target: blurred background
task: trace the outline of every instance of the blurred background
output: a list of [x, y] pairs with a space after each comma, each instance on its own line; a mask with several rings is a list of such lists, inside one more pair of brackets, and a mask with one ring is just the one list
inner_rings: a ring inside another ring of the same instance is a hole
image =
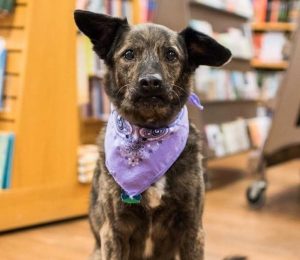
[[194, 76], [193, 87], [204, 107], [203, 112], [189, 107], [190, 118], [200, 131], [202, 135], [207, 195], [204, 222], [206, 234], [206, 260], [220, 259], [229, 255], [240, 255], [255, 260], [300, 260], [300, 70], [300, 0], [78, 0], [0, 0], [0, 236], [0, 259], [87, 259], [93, 247], [93, 240], [88, 224], [87, 213], [90, 184], [98, 153], [96, 142], [97, 135], [106, 122], [111, 107], [103, 87], [104, 63], [97, 58], [88, 39], [76, 29], [73, 19], [73, 10], [81, 9], [127, 18], [131, 24], [151, 22], [162, 24], [179, 31], [189, 26], [213, 37], [232, 51], [233, 60], [223, 68], [199, 67]]

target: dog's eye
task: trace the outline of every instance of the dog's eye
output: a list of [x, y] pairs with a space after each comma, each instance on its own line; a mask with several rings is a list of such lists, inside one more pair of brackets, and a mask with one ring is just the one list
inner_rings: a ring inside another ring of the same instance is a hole
[[134, 55], [134, 51], [132, 50], [126, 50], [124, 54], [124, 58], [127, 60], [133, 60], [135, 56]]
[[171, 49], [169, 49], [168, 51], [167, 49], [166, 55], [166, 59], [169, 61], [173, 61], [177, 59], [177, 55], [175, 51]]

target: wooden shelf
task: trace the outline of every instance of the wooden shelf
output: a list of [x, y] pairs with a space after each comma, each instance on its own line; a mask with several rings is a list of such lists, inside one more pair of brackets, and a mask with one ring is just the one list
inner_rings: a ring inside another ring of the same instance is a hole
[[109, 115], [105, 115], [101, 116], [101, 118], [94, 118], [92, 117], [88, 118], [84, 118], [82, 119], [82, 123], [88, 124], [99, 123], [106, 123], [109, 117]]
[[233, 153], [229, 153], [222, 156], [216, 156], [213, 151], [210, 151], [208, 154], [206, 159], [210, 161], [213, 161], [225, 159], [233, 156], [245, 155], [249, 154], [249, 153], [252, 149], [253, 148], [248, 148], [250, 149], [240, 151]]
[[288, 31], [290, 32], [295, 31], [296, 27], [296, 24], [294, 23], [273, 22], [272, 22], [264, 22], [260, 23], [253, 23], [252, 25], [252, 29], [255, 31]]
[[273, 62], [269, 62], [261, 61], [257, 59], [253, 59], [251, 62], [251, 66], [258, 69], [278, 70], [283, 70], [287, 69], [289, 64], [288, 63], [287, 61]]
[[201, 101], [202, 105], [227, 105], [225, 106], [232, 104], [245, 104], [254, 103], [255, 105], [260, 101], [256, 99], [236, 99], [232, 100], [203, 100]]
[[250, 65], [251, 59], [244, 58], [240, 57], [233, 57], [231, 61], [227, 64], [223, 66], [224, 69], [233, 71], [237, 70], [236, 71], [248, 72], [247, 71], [251, 70], [251, 66]]

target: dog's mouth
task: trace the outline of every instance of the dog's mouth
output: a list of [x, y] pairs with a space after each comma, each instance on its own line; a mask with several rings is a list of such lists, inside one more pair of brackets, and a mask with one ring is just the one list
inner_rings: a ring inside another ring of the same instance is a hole
[[146, 95], [142, 94], [136, 94], [133, 98], [134, 103], [138, 104], [155, 105], [160, 105], [165, 103], [166, 101], [167, 103], [167, 96], [163, 94], [150, 94]]

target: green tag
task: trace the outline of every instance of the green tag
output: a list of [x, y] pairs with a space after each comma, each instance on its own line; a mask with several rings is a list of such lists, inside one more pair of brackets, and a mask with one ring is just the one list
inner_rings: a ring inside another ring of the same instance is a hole
[[142, 196], [139, 194], [135, 196], [132, 197], [132, 198], [124, 191], [122, 191], [121, 195], [121, 199], [124, 203], [129, 204], [136, 204], [140, 203]]

